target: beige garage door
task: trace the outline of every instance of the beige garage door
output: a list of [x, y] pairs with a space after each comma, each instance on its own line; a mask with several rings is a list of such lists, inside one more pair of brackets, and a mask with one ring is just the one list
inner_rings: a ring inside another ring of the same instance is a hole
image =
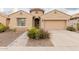
[[61, 30], [66, 28], [66, 21], [44, 21], [45, 29], [48, 30]]

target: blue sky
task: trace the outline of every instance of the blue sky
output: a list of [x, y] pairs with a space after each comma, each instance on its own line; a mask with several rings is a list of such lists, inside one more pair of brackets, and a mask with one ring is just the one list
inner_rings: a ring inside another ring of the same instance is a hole
[[[16, 8], [18, 9], [14, 8], [2, 8], [4, 9], [0, 9], [1, 11], [7, 14], [11, 13], [15, 11], [22, 10], [29, 12], [30, 8]], [[58, 8], [58, 9], [65, 12], [69, 12], [71, 14], [78, 13], [79, 12], [79, 8]], [[42, 8], [47, 12], [53, 10], [55, 8]], [[56, 8], [56, 9], [57, 9], [57, 8]]]
[[79, 8], [65, 8], [68, 10], [78, 10]]

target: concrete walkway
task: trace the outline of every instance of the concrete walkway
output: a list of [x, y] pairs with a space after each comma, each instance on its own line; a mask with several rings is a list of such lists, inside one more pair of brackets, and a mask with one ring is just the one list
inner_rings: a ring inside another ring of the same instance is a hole
[[79, 33], [67, 31], [65, 30], [62, 30], [58, 31], [53, 31], [49, 32], [51, 33], [51, 40], [53, 43], [55, 48], [56, 47], [79, 47]]
[[27, 35], [26, 37], [26, 32], [24, 33], [20, 36], [14, 41], [10, 44], [9, 43], [8, 47], [25, 47], [27, 43], [28, 39]]

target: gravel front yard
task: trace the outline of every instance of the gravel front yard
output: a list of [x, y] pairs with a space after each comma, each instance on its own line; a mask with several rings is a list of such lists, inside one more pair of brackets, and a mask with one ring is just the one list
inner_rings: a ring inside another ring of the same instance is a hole
[[51, 39], [47, 39], [37, 40], [29, 39], [26, 46], [31, 47], [52, 47], [53, 45], [51, 41], [49, 40]]
[[5, 31], [7, 32], [0, 33], [0, 46], [3, 47], [7, 46], [8, 45], [15, 40], [18, 36], [22, 34], [22, 32], [18, 33], [10, 31]]

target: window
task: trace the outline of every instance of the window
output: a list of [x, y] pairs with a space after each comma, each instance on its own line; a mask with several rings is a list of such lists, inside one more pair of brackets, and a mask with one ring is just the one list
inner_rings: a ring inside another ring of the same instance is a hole
[[17, 18], [17, 25], [20, 26], [25, 26], [25, 18]]

